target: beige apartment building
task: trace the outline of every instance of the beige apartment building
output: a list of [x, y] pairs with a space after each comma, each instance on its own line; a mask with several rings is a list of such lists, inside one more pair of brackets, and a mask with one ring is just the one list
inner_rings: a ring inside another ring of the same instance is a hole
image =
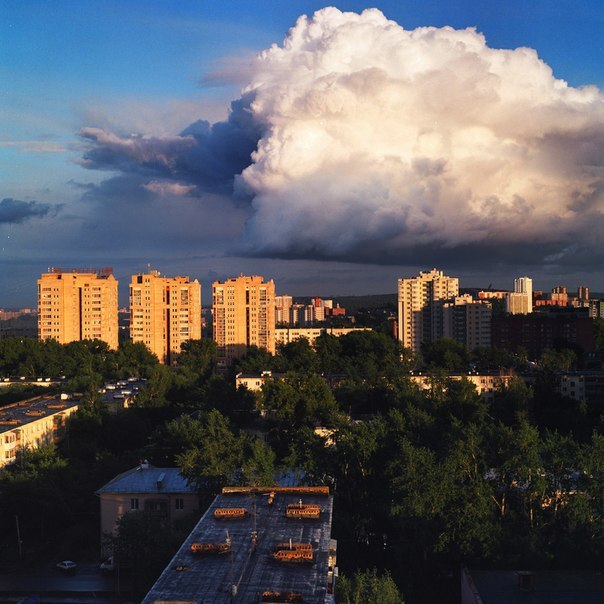
[[54, 339], [63, 344], [75, 341], [96, 339], [106, 342], [112, 350], [118, 348], [118, 282], [113, 275], [111, 268], [95, 269], [68, 269], [52, 268], [38, 280], [38, 339]]
[[370, 330], [372, 329], [367, 327], [355, 328], [349, 328], [317, 327], [315, 328], [276, 328], [275, 333], [275, 337], [276, 345], [284, 345], [303, 338], [307, 339], [311, 345], [314, 345], [317, 339], [324, 334], [331, 335], [337, 337], [343, 336], [351, 333]]
[[414, 278], [402, 278], [398, 280], [398, 338], [405, 348], [409, 348], [416, 352], [420, 352], [422, 343], [429, 343], [444, 336], [443, 302], [458, 297], [459, 287], [459, 279], [445, 276], [442, 271], [434, 269], [428, 272], [420, 272], [419, 276]]
[[130, 285], [130, 333], [132, 342], [142, 342], [163, 363], [170, 364], [181, 351], [181, 345], [189, 339], [201, 339], [201, 285], [197, 280], [191, 281], [188, 276], [167, 277], [154, 270], [133, 276]]
[[246, 355], [247, 347], [254, 345], [275, 355], [275, 286], [272, 280], [265, 282], [262, 276], [242, 276], [230, 278], [223, 282], [217, 281], [213, 283], [213, 338], [217, 345], [219, 366], [226, 366], [234, 359]]
[[65, 435], [68, 417], [78, 409], [79, 401], [69, 399], [63, 396], [43, 396], [14, 403], [4, 406], [0, 411], [0, 468], [12, 464], [19, 460], [25, 450], [35, 449], [39, 447], [56, 443]]
[[489, 348], [491, 344], [491, 331], [492, 305], [486, 300], [474, 300], [471, 295], [465, 294], [443, 304], [444, 331], [442, 336], [452, 338], [463, 344], [470, 350], [477, 348]]

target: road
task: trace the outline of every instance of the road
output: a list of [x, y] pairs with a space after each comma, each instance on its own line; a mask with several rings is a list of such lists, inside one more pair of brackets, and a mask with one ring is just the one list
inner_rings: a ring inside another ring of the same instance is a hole
[[52, 602], [71, 601], [84, 602], [88, 600], [99, 602], [111, 602], [114, 589], [114, 578], [110, 575], [101, 575], [98, 564], [79, 564], [76, 573], [71, 575], [66, 575], [52, 566], [5, 574], [0, 574], [0, 602], [14, 602], [16, 596], [38, 596], [41, 602]]

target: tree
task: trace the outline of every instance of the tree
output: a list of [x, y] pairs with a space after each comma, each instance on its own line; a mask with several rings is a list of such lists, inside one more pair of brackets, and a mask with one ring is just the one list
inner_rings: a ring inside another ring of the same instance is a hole
[[199, 420], [194, 418], [190, 415], [184, 415], [169, 421], [163, 426], [157, 429], [152, 435], [150, 439], [150, 457], [156, 465], [160, 467], [165, 465], [170, 467], [175, 465], [177, 457], [187, 451], [198, 447], [205, 435], [203, 423]]
[[318, 357], [307, 338], [299, 338], [291, 342], [283, 345], [279, 347], [277, 356], [275, 359], [275, 366], [277, 370], [285, 372], [290, 371], [298, 373], [312, 373], [318, 371], [319, 361]]
[[422, 353], [425, 363], [429, 369], [434, 370], [440, 369], [447, 371], [463, 371], [467, 370], [468, 364], [468, 356], [464, 345], [451, 338], [445, 337], [422, 346]]
[[131, 568], [133, 577], [133, 588], [135, 592], [146, 593], [168, 563], [187, 534], [187, 529], [191, 530], [193, 525], [176, 530], [169, 523], [166, 517], [148, 511], [130, 511], [118, 518], [116, 536], [110, 539], [116, 562], [119, 568]]
[[218, 493], [222, 486], [234, 481], [236, 470], [240, 467], [242, 459], [242, 439], [231, 431], [228, 419], [216, 410], [212, 410], [201, 419], [200, 439], [197, 445], [190, 447], [176, 457], [178, 465], [181, 469], [182, 474], [197, 486], [202, 496], [213, 496]]
[[187, 340], [181, 346], [181, 351], [177, 358], [177, 363], [178, 367], [185, 368], [191, 371], [197, 376], [207, 379], [211, 374], [216, 361], [217, 349], [216, 344], [213, 340], [207, 339], [200, 339], [198, 340]]
[[167, 403], [167, 394], [172, 383], [173, 377], [168, 366], [157, 364], [152, 370], [151, 375], [144, 388], [140, 391], [135, 400], [135, 406], [142, 408], [156, 408], [165, 406]]
[[376, 568], [362, 572], [357, 570], [350, 580], [345, 574], [339, 577], [336, 587], [336, 600], [337, 604], [404, 604], [403, 598], [390, 574], [386, 572], [382, 575], [378, 575]]
[[241, 470], [240, 483], [246, 486], [269, 486], [274, 484], [275, 476], [275, 454], [272, 449], [258, 438], [252, 437], [245, 442], [244, 449], [243, 462]]
[[518, 377], [514, 377], [506, 384], [501, 384], [495, 392], [492, 408], [492, 413], [496, 419], [507, 425], [513, 425], [523, 420], [527, 421], [532, 420], [534, 415], [533, 404], [533, 390], [528, 386], [524, 380]]
[[119, 369], [120, 377], [128, 377], [133, 376], [145, 378], [150, 378], [153, 374], [153, 370], [159, 362], [156, 356], [152, 354], [146, 346], [141, 342], [132, 342], [130, 339], [120, 342], [116, 357], [116, 364]]

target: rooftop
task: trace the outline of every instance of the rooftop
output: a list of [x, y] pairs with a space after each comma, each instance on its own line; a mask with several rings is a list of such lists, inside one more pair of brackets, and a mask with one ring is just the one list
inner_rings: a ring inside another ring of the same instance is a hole
[[98, 490], [96, 494], [111, 493], [196, 493], [195, 488], [180, 473], [179, 468], [157, 468], [145, 462], [132, 469], [118, 475]]
[[[269, 504], [268, 489], [256, 493], [244, 489], [218, 495], [145, 598], [143, 604], [171, 601], [185, 602], [193, 604], [229, 604], [257, 602], [259, 595], [266, 591], [279, 592], [296, 592], [302, 596], [304, 604], [325, 604], [327, 595], [328, 562], [333, 502], [333, 496], [301, 493], [294, 488], [277, 489], [273, 504]], [[275, 561], [272, 556], [276, 543], [288, 543], [290, 539], [295, 543], [313, 544], [313, 563], [303, 564], [286, 564]], [[321, 511], [319, 519], [288, 519], [285, 514], [288, 504], [298, 504], [301, 498], [304, 504], [319, 504]], [[192, 543], [225, 543], [227, 536], [231, 541], [231, 552], [224, 555], [196, 556], [190, 552]], [[245, 508], [248, 512], [243, 519], [216, 520], [213, 512], [218, 508]], [[252, 535], [255, 530], [257, 535], [255, 552], [252, 544]], [[232, 596], [234, 585], [237, 595]]]
[[64, 410], [79, 406], [79, 400], [73, 400], [63, 399], [59, 396], [43, 396], [13, 403], [0, 408], [0, 433], [5, 432], [58, 413]]

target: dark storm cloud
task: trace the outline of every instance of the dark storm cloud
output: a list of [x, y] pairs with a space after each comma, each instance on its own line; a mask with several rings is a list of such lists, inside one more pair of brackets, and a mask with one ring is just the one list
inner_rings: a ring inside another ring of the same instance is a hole
[[228, 120], [210, 125], [206, 120], [200, 120], [190, 125], [177, 136], [149, 137], [138, 135], [123, 136], [97, 128], [83, 128], [79, 133], [87, 145], [81, 164], [89, 169], [116, 170], [126, 174], [134, 174], [149, 179], [163, 179], [195, 185], [201, 191], [231, 190], [235, 176], [241, 173], [251, 162], [251, 156], [261, 135], [260, 128], [249, 109], [254, 96], [249, 94], [232, 103]]
[[56, 205], [34, 201], [23, 201], [10, 198], [5, 198], [0, 201], [0, 224], [18, 224], [23, 222], [32, 218], [41, 218], [54, 215], [61, 209], [61, 205]]

